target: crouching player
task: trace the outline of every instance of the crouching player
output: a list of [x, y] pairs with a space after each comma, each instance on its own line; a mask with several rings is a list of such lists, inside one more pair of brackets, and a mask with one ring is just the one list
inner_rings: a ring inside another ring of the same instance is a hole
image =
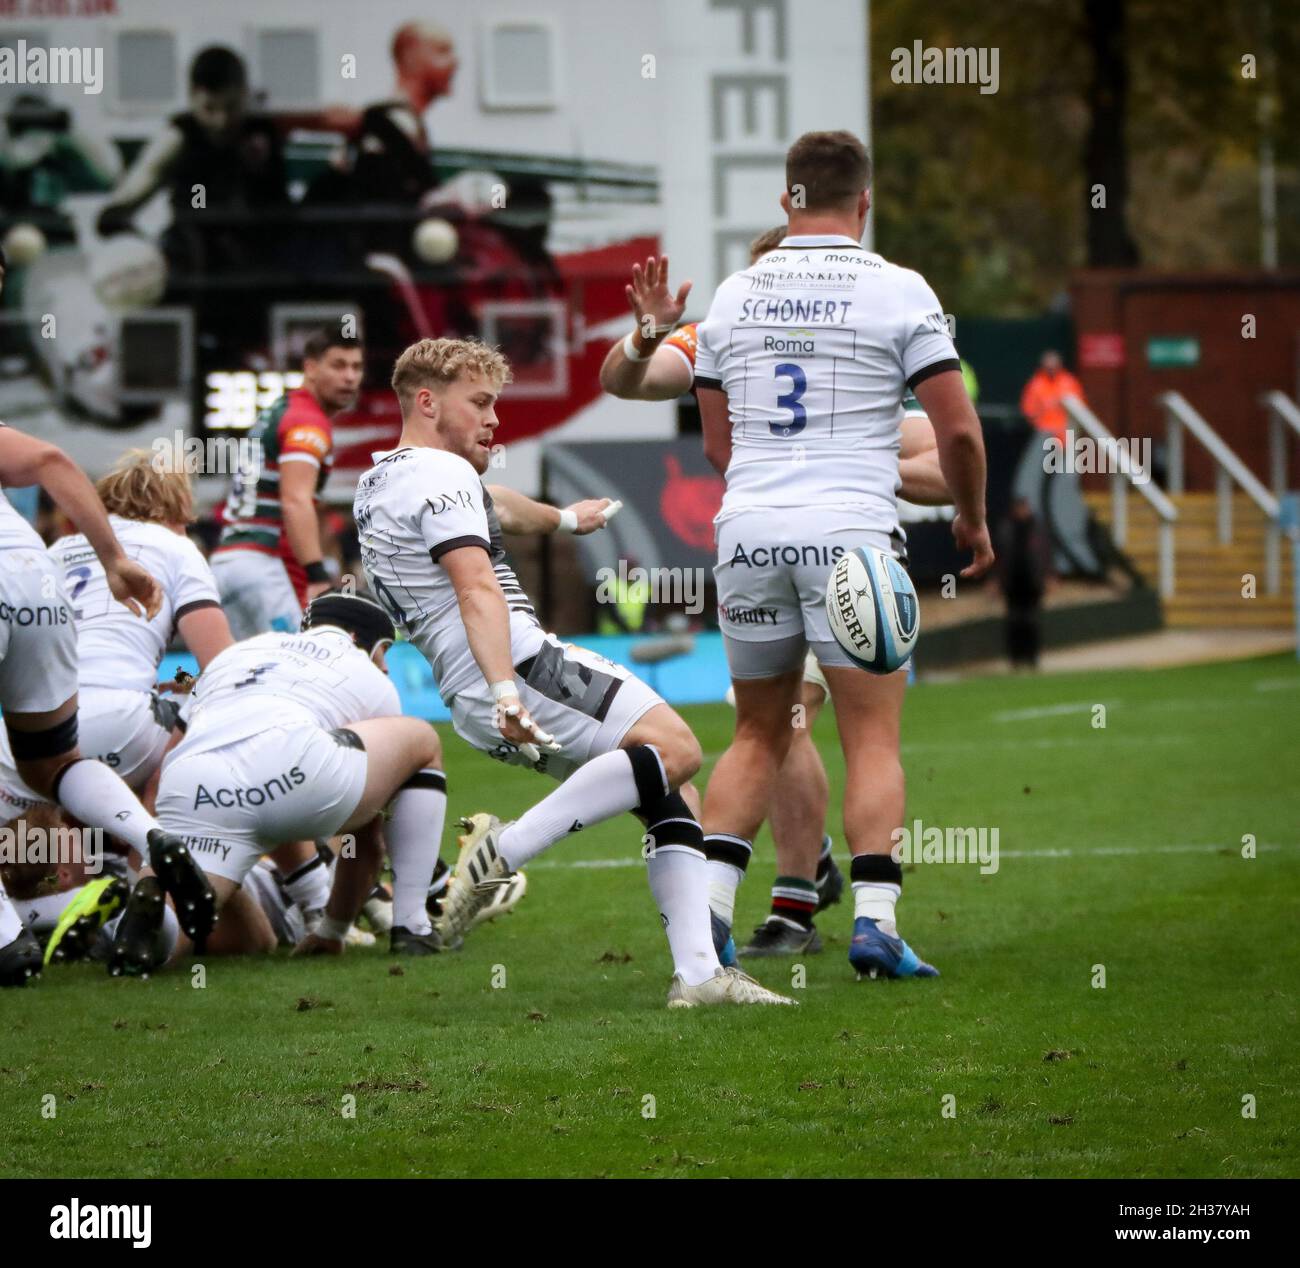
[[[78, 746], [77, 646], [72, 604], [59, 571], [37, 534], [0, 494], [0, 700], [18, 779], [39, 799], [57, 802], [82, 824], [117, 836], [143, 855], [154, 845], [175, 853], [180, 843], [167, 839], [127, 785], [108, 766], [83, 756]], [[104, 570], [107, 591], [120, 603], [152, 620], [163, 600], [157, 580], [122, 548], [89, 481], [58, 448], [0, 425], [0, 482], [13, 486], [40, 484], [87, 539]], [[22, 985], [41, 970], [41, 950], [26, 930], [0, 884], [0, 986]]]
[[498, 888], [531, 859], [568, 834], [625, 812], [636, 812], [648, 828], [649, 881], [666, 930], [675, 971], [668, 998], [670, 1008], [721, 1003], [792, 1004], [733, 968], [722, 968], [713, 945], [701, 827], [679, 790], [701, 765], [700, 745], [680, 717], [651, 689], [623, 668], [544, 633], [504, 553], [499, 518], [480, 478], [487, 468], [496, 427], [495, 402], [510, 373], [502, 355], [478, 342], [426, 339], [408, 348], [397, 362], [392, 380], [404, 416], [400, 447], [382, 455], [358, 483], [355, 511], [363, 564], [371, 587], [430, 662], [458, 735], [488, 755], [561, 778], [562, 785], [514, 822], [503, 826], [490, 814], [473, 819], [443, 910], [443, 939], [461, 936]]
[[[389, 806], [385, 832], [394, 867], [398, 900], [422, 913], [437, 856], [447, 804], [438, 737], [428, 722], [401, 716], [398, 694], [383, 669], [383, 655], [395, 636], [391, 623], [377, 604], [356, 596], [330, 594], [312, 601], [299, 634], [264, 634], [236, 644], [215, 658], [180, 711], [184, 737], [165, 760], [157, 801], [159, 821], [184, 838], [202, 885], [217, 910], [231, 899], [260, 858], [283, 842], [355, 833], [356, 857], [340, 857], [325, 918], [301, 946], [304, 951], [341, 953], [347, 931], [373, 889], [383, 854], [377, 816]], [[114, 960], [128, 973], [144, 974], [185, 948], [164, 930], [162, 889], [148, 874], [137, 885], [115, 934]], [[423, 942], [429, 952], [438, 949], [430, 924], [422, 933], [395, 925], [393, 944]]]

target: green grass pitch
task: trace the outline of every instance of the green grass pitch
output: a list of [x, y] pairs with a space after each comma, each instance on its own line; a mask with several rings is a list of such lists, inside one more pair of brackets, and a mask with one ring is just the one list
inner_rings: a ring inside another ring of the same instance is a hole
[[[935, 981], [856, 983], [845, 959], [851, 916], [849, 900], [818, 918], [827, 950], [805, 959], [800, 1009], [667, 1012], [669, 961], [638, 857], [640, 834], [633, 821], [606, 823], [560, 845], [531, 870], [531, 892], [515, 915], [477, 932], [461, 954], [396, 964], [385, 953], [351, 951], [342, 962], [209, 961], [204, 990], [182, 969], [143, 982], [112, 980], [90, 965], [49, 971], [38, 987], [0, 996], [0, 1176], [1295, 1176], [1297, 1169], [1297, 913], [1300, 894], [1300, 669], [1282, 657], [1221, 666], [921, 685], [910, 693], [903, 723], [909, 823], [998, 828], [1003, 857], [994, 876], [972, 866], [919, 864], [908, 873], [900, 915], [905, 936], [944, 973]], [[453, 814], [488, 809], [510, 817], [546, 791], [546, 783], [476, 755], [446, 731]], [[766, 910], [774, 854], [764, 837], [740, 896], [737, 930], [747, 932]], [[711, 764], [729, 738], [729, 709], [687, 708]], [[754, 972], [773, 987], [790, 989], [794, 963], [761, 960]], [[829, 716], [817, 732], [836, 789], [843, 775]], [[1106, 706], [1104, 730], [1093, 726], [1095, 704]], [[1241, 857], [1249, 833], [1259, 855]]]

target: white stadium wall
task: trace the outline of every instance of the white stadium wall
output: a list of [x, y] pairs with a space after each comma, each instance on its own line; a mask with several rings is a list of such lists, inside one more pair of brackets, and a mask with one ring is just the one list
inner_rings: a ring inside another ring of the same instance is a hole
[[[276, 113], [359, 107], [393, 96], [392, 35], [417, 17], [441, 25], [453, 40], [459, 65], [450, 95], [435, 102], [425, 116], [435, 152], [473, 150], [490, 171], [492, 155], [528, 155], [580, 164], [639, 167], [658, 180], [658, 194], [620, 200], [616, 182], [593, 194], [580, 181], [557, 182], [547, 247], [557, 263], [657, 239], [671, 256], [674, 279], [691, 277], [695, 285], [687, 317], [701, 317], [719, 277], [743, 263], [748, 239], [778, 221], [784, 150], [807, 129], [846, 127], [862, 133], [866, 122], [866, 3], [862, 0], [822, 0], [814, 10], [790, 0], [665, 0], [640, 6], [610, 5], [600, 0], [425, 6], [402, 0], [278, 0], [272, 9], [260, 0], [192, 4], [166, 0], [115, 0], [110, 17], [42, 17], [0, 21], [0, 42], [104, 49], [104, 91], [90, 96], [77, 85], [42, 86], [37, 91], [67, 110], [91, 147], [154, 137], [167, 117], [186, 108], [185, 78], [190, 59], [203, 47], [221, 43], [244, 55], [255, 92], [268, 92], [263, 108]], [[628, 327], [627, 310], [606, 295], [603, 309], [571, 310], [565, 332], [570, 405], [531, 404], [522, 391], [501, 410], [541, 410], [547, 417], [509, 445], [504, 481], [535, 492], [544, 445], [555, 439], [662, 438], [676, 433], [673, 404], [631, 405], [572, 390], [575, 373], [593, 381], [590, 357]], [[102, 429], [87, 427], [83, 409], [75, 420], [53, 391], [42, 402], [20, 401], [31, 429], [65, 444], [93, 471], [122, 447], [194, 422], [190, 400], [168, 400], [150, 423], [105, 418]], [[146, 72], [175, 87], [145, 104], [122, 99], [122, 41], [152, 33], [161, 43]], [[72, 194], [61, 209], [77, 224], [82, 252], [95, 250], [91, 227], [105, 194]], [[160, 235], [170, 216], [162, 193], [135, 220], [145, 235]], [[268, 40], [286, 51], [282, 80], [276, 80], [264, 54]], [[0, 84], [0, 112], [23, 87]], [[514, 52], [494, 60], [499, 41]], [[0, 399], [12, 413], [19, 402]]]

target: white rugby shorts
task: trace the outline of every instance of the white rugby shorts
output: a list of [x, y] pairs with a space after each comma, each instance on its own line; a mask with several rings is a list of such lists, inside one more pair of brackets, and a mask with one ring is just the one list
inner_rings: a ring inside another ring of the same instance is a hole
[[267, 730], [216, 749], [186, 754], [183, 743], [164, 765], [157, 801], [157, 817], [163, 829], [182, 836], [203, 871], [240, 883], [262, 855], [283, 842], [335, 836], [355, 811], [365, 787], [367, 755], [344, 738], [321, 727], [301, 723]]
[[296, 633], [300, 629], [303, 612], [283, 561], [277, 556], [249, 549], [229, 549], [214, 553], [210, 562], [223, 608], [229, 620], [233, 637], [238, 641], [268, 632]]
[[28, 787], [18, 774], [6, 730], [0, 726], [0, 825], [22, 816], [37, 805], [50, 804], [49, 800]]
[[739, 511], [717, 522], [718, 561], [714, 569], [718, 598], [719, 621], [732, 679], [755, 679], [780, 676], [802, 668], [810, 649], [822, 666], [853, 667], [853, 662], [832, 635], [825, 610], [825, 593], [829, 576], [839, 558], [858, 546], [874, 546], [903, 557], [903, 535], [864, 526], [864, 512], [855, 507], [821, 507], [785, 514], [757, 508]]
[[594, 757], [617, 749], [632, 726], [648, 711], [664, 700], [629, 670], [589, 650], [561, 642], [549, 634], [537, 654], [515, 668], [521, 701], [535, 722], [561, 745], [560, 753], [543, 753], [540, 761], [534, 764], [500, 733], [495, 721], [495, 708], [489, 685], [483, 680], [456, 694], [451, 703], [452, 720], [456, 733], [477, 749], [508, 764], [532, 767], [561, 781]]
[[174, 722], [175, 706], [152, 692], [86, 686], [79, 695], [78, 724], [79, 746], [83, 756], [96, 758], [111, 767], [136, 793], [143, 789], [161, 762]]

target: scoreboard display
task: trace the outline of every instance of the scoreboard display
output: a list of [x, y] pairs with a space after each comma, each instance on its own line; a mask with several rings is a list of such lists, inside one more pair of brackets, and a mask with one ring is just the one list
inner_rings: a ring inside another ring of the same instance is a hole
[[209, 372], [204, 379], [204, 428], [209, 432], [242, 431], [252, 426], [260, 410], [272, 404], [288, 391], [301, 386], [304, 377], [300, 371], [269, 371], [235, 370]]

